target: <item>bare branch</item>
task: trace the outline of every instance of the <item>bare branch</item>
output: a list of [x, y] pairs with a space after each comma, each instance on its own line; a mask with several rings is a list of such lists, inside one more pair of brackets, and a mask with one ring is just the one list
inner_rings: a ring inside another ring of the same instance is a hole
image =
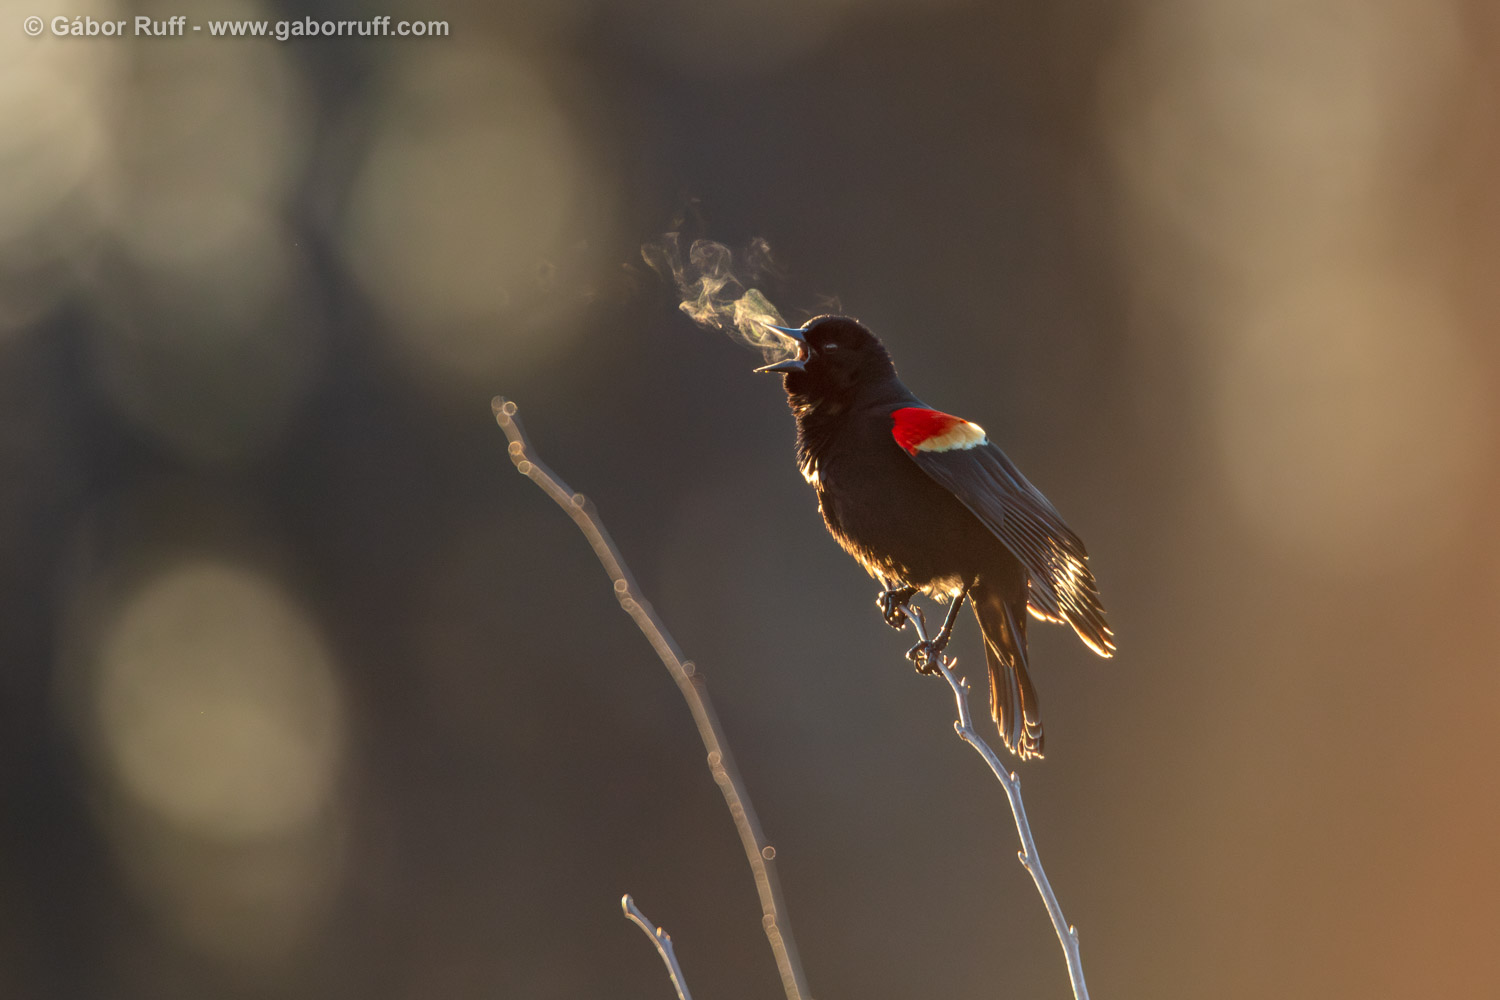
[[[1067, 923], [1059, 903], [1042, 866], [1026, 815], [1018, 775], [1005, 767], [996, 753], [974, 729], [968, 703], [969, 682], [956, 676], [951, 669], [957, 662], [940, 653], [926, 659], [923, 665], [932, 667], [941, 672], [954, 694], [958, 718], [954, 726], [956, 733], [981, 755], [1003, 787], [1012, 810], [1022, 848], [1017, 857], [1031, 876], [1044, 903], [1064, 953], [1075, 1000], [1089, 1000], [1083, 972], [1076, 928]], [[901, 604], [921, 643], [928, 643], [925, 617], [920, 608], [912, 607], [909, 599]]]
[[497, 397], [491, 403], [496, 419], [509, 441], [509, 454], [518, 471], [527, 476], [570, 516], [590, 544], [609, 577], [622, 609], [629, 614], [673, 677], [695, 720], [713, 778], [722, 792], [751, 867], [762, 908], [762, 924], [776, 961], [787, 1000], [803, 1000], [809, 995], [774, 868], [775, 849], [767, 842], [733, 759], [704, 682], [691, 661], [686, 661], [654, 610], [640, 593], [639, 587], [593, 507], [582, 494], [573, 492], [554, 472], [538, 461], [518, 420], [516, 403]]
[[636, 905], [631, 895], [627, 893], [622, 897], [621, 904], [626, 917], [637, 925], [652, 941], [668, 969], [670, 978], [680, 1000], [692, 1000], [677, 960], [670, 936], [659, 926], [654, 927]]

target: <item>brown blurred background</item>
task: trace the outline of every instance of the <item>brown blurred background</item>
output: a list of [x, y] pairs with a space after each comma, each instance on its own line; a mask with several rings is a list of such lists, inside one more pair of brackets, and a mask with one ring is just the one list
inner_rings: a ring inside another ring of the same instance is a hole
[[[511, 468], [487, 401], [514, 397], [544, 457], [597, 502], [648, 592], [708, 679], [777, 854], [795, 931], [816, 997], [1066, 996], [1062, 957], [1015, 851], [1005, 799], [952, 731], [948, 693], [911, 672], [873, 608], [873, 584], [826, 538], [791, 458], [792, 426], [776, 383], [748, 373], [756, 357], [690, 324], [637, 255], [691, 195], [716, 239], [769, 238], [787, 275], [767, 292], [797, 322], [833, 295], [882, 334], [923, 398], [983, 423], [1088, 540], [1122, 649], [1106, 664], [1056, 628], [1033, 633], [1050, 758], [1023, 771], [1035, 830], [1099, 998], [1493, 996], [1499, 973], [1499, 470], [1500, 20], [1488, 0], [1148, 0], [1060, 5], [901, 0], [554, 0], [402, 11], [355, 2], [214, 4], [191, 18], [446, 18], [447, 39], [29, 39], [24, 16], [168, 17], [181, 9], [90, 0], [55, 10], [4, 0], [0, 43], [0, 996], [17, 999], [667, 997], [659, 960], [617, 909], [624, 890], [673, 933], [693, 990], [719, 1000], [779, 995], [750, 878], [685, 708], [569, 522]], [[956, 648], [966, 671], [983, 663], [967, 618]]]

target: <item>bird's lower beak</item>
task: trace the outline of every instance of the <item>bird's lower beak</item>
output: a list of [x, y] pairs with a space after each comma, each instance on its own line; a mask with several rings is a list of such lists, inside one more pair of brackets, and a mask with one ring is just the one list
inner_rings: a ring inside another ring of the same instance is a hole
[[808, 353], [804, 332], [800, 329], [776, 326], [764, 324], [770, 329], [795, 342], [797, 346], [797, 356], [755, 369], [756, 372], [772, 373], [801, 372], [805, 370]]

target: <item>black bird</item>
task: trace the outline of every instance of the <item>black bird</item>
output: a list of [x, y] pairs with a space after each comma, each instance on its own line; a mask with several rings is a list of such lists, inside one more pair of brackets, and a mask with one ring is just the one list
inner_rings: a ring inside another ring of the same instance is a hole
[[798, 429], [797, 452], [801, 474], [817, 491], [821, 513], [832, 536], [885, 587], [878, 601], [886, 621], [899, 630], [907, 621], [901, 606], [918, 591], [953, 602], [939, 635], [908, 653], [921, 671], [931, 672], [965, 600], [971, 601], [983, 634], [991, 688], [991, 711], [1007, 748], [1022, 759], [1042, 756], [1043, 738], [1038, 699], [1027, 670], [1026, 616], [1070, 625], [1089, 648], [1107, 658], [1116, 649], [1083, 544], [1047, 500], [975, 423], [930, 408], [915, 397], [898, 376], [888, 352], [876, 336], [853, 318], [823, 315], [798, 328], [772, 327], [796, 344], [797, 356], [757, 370], [781, 373]]

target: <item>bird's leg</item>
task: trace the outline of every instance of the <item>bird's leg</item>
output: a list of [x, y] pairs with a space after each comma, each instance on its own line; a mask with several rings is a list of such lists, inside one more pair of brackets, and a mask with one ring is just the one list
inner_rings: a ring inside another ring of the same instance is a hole
[[899, 631], [906, 626], [908, 619], [904, 606], [917, 592], [917, 587], [906, 586], [897, 588], [889, 588], [882, 591], [877, 598], [877, 605], [885, 622]]
[[919, 673], [930, 674], [936, 671], [936, 662], [941, 656], [950, 639], [959, 614], [968, 596], [969, 588], [965, 588], [952, 601], [939, 632], [930, 640], [924, 639], [907, 652], [906, 657], [912, 661]]
[[970, 589], [966, 588], [953, 599], [938, 635], [932, 640], [931, 645], [935, 653], [942, 653], [950, 639], [959, 614], [968, 597]]

